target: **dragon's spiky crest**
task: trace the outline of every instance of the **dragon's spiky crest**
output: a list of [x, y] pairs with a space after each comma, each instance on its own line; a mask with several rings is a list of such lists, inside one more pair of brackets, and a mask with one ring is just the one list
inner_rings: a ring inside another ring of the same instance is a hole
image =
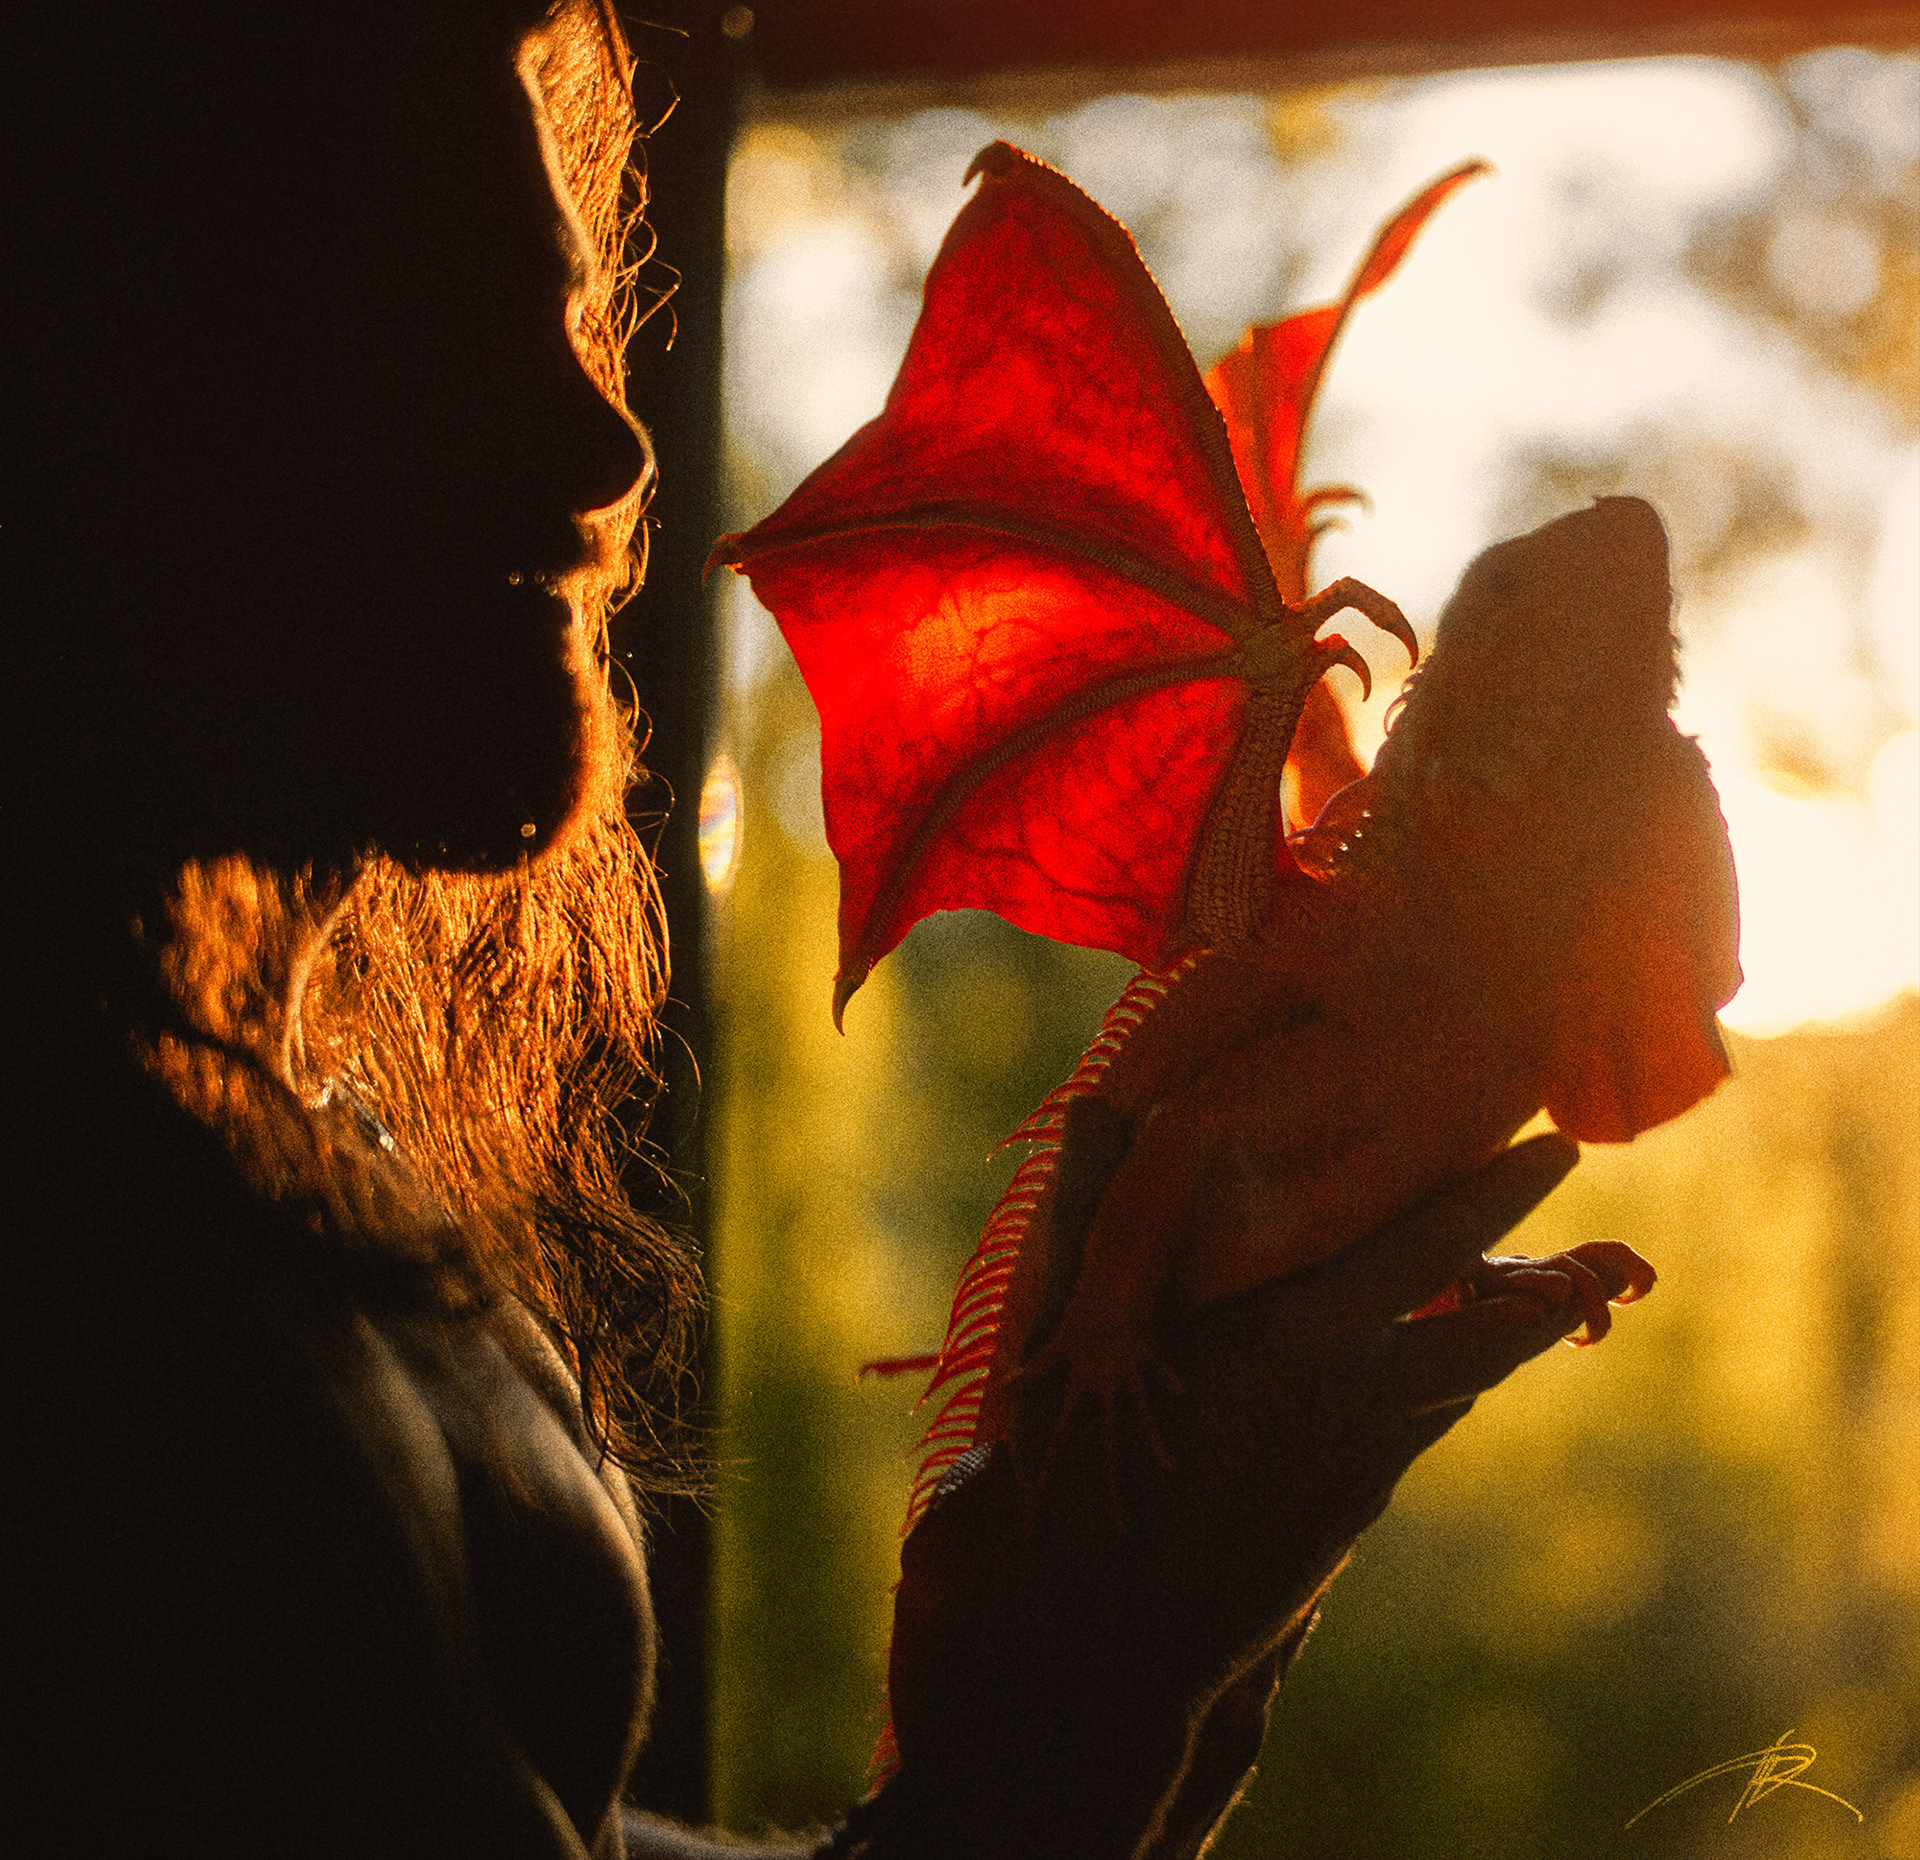
[[958, 1382], [922, 1437], [923, 1460], [908, 1503], [903, 1536], [919, 1521], [951, 1468], [972, 1447], [987, 1379], [997, 1345], [1009, 1287], [1035, 1211], [1052, 1175], [1068, 1106], [1096, 1090], [1130, 1034], [1177, 982], [1198, 965], [1203, 952], [1191, 951], [1165, 970], [1140, 970], [1107, 1013], [1096, 1036], [1075, 1069], [998, 1147], [1033, 1144], [986, 1223], [981, 1241], [959, 1277], [945, 1337], [937, 1356], [868, 1364], [867, 1372], [889, 1374], [932, 1368], [934, 1373], [922, 1401]]

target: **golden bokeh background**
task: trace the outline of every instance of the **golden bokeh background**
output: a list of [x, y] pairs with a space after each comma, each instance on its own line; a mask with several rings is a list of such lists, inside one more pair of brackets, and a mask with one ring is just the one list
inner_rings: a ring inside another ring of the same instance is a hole
[[[829, 99], [750, 123], [734, 156], [727, 335], [729, 522], [751, 523], [881, 403], [972, 152], [1001, 135], [1053, 160], [1132, 225], [1204, 367], [1245, 327], [1331, 296], [1381, 217], [1435, 172], [1478, 153], [1501, 169], [1440, 214], [1399, 278], [1355, 318], [1308, 441], [1307, 481], [1363, 484], [1374, 508], [1316, 556], [1316, 579], [1353, 572], [1398, 598], [1423, 631], [1474, 551], [1601, 492], [1649, 495], [1671, 528], [1686, 677], [1680, 716], [1714, 761], [1742, 872], [1748, 986], [1728, 1011], [1736, 1077], [1695, 1113], [1622, 1149], [1596, 1150], [1515, 1239], [1530, 1253], [1616, 1236], [1654, 1259], [1662, 1284], [1595, 1352], [1555, 1351], [1514, 1378], [1417, 1466], [1335, 1590], [1221, 1855], [1920, 1855], [1920, 773], [1920, 59], [1838, 48], [1771, 67], [1695, 58], [1398, 79], [1265, 96], [1183, 93], [873, 115]], [[1012, 1162], [990, 1149], [1071, 1066], [1128, 969], [962, 913], [922, 925], [831, 1028], [836, 873], [821, 831], [813, 710], [771, 623], [740, 584], [716, 588], [724, 762], [702, 814], [718, 884], [710, 956], [719, 1011], [712, 1270], [722, 1409], [714, 1650], [718, 1811], [741, 1831], [834, 1819], [859, 1790], [880, 1716], [890, 1589], [920, 1420], [901, 1384], [855, 1383], [860, 1362], [937, 1343], [952, 1283]], [[1862, 1810], [1786, 1787], [1727, 1821], [1744, 1778], [1704, 1785], [1626, 1830], [1626, 1821], [1677, 1782], [1792, 1730], [1821, 1753], [1806, 1776]], [[1369, 747], [1402, 669], [1381, 659], [1375, 704], [1352, 714]]]

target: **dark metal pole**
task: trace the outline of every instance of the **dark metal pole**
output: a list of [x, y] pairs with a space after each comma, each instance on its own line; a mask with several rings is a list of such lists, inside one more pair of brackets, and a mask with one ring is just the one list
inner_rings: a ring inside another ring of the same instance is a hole
[[[705, 1252], [708, 1121], [702, 1114], [701, 1081], [709, 1066], [711, 1016], [702, 957], [705, 902], [698, 855], [698, 808], [712, 701], [709, 632], [700, 569], [719, 527], [720, 383], [726, 163], [735, 121], [740, 46], [720, 28], [725, 8], [708, 0], [668, 0], [629, 12], [629, 28], [642, 68], [635, 87], [643, 118], [678, 100], [647, 146], [651, 226], [657, 239], [656, 280], [669, 265], [680, 275], [670, 306], [641, 328], [629, 354], [632, 404], [653, 435], [659, 463], [646, 584], [619, 620], [616, 638], [652, 727], [645, 759], [656, 780], [640, 808], [672, 803], [656, 847], [671, 936], [672, 982], [662, 1055], [667, 1090], [649, 1132], [691, 1197], [691, 1207], [666, 1213]], [[636, 1772], [632, 1794], [647, 1808], [698, 1824], [710, 1819], [711, 1767], [708, 1654], [711, 1530], [705, 1513], [691, 1501], [671, 1500], [650, 1537], [650, 1572], [661, 1635], [659, 1683], [651, 1739]], [[703, 1390], [710, 1385], [711, 1350], [697, 1366]]]

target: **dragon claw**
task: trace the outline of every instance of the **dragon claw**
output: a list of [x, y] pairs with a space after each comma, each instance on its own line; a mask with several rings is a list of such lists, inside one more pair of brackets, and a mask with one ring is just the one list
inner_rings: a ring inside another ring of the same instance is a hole
[[1417, 637], [1398, 605], [1365, 584], [1350, 577], [1341, 577], [1293, 611], [1316, 626], [1336, 613], [1349, 609], [1359, 612], [1398, 641], [1406, 650], [1412, 663], [1418, 664], [1419, 653]]
[[1586, 1316], [1585, 1330], [1569, 1339], [1576, 1347], [1586, 1347], [1601, 1340], [1611, 1327], [1610, 1305], [1635, 1303], [1652, 1289], [1657, 1277], [1651, 1265], [1628, 1245], [1617, 1241], [1596, 1241], [1582, 1244], [1557, 1257], [1555, 1263], [1573, 1278]]
[[1602, 1340], [1612, 1328], [1611, 1305], [1635, 1303], [1654, 1287], [1657, 1275], [1651, 1265], [1632, 1248], [1618, 1241], [1595, 1241], [1540, 1259], [1494, 1258], [1483, 1261], [1468, 1277], [1469, 1295], [1493, 1296], [1512, 1289], [1535, 1294], [1555, 1306], [1571, 1293], [1578, 1302], [1583, 1324], [1565, 1339], [1576, 1348], [1586, 1348]]
[[1371, 672], [1366, 660], [1343, 636], [1335, 635], [1317, 643], [1321, 651], [1323, 672], [1337, 664], [1346, 667], [1358, 676], [1362, 684], [1363, 700], [1371, 697]]
[[1030, 1532], [1062, 1449], [1081, 1411], [1093, 1400], [1100, 1405], [1109, 1511], [1118, 1532], [1128, 1528], [1120, 1484], [1120, 1407], [1123, 1393], [1137, 1418], [1146, 1445], [1160, 1466], [1171, 1469], [1175, 1463], [1153, 1411], [1151, 1385], [1156, 1383], [1176, 1398], [1185, 1394], [1183, 1382], [1150, 1340], [1136, 1352], [1101, 1353], [1101, 1361], [1076, 1364], [1073, 1351], [1057, 1331], [1053, 1339], [1008, 1378], [1009, 1389], [1034, 1383], [1058, 1367], [1066, 1367], [1068, 1382], [1025, 1506], [1025, 1526]]
[[1370, 514], [1373, 508], [1372, 499], [1364, 489], [1351, 485], [1337, 484], [1321, 487], [1306, 493], [1298, 499], [1299, 508], [1312, 513], [1325, 504], [1351, 502], [1357, 504]]

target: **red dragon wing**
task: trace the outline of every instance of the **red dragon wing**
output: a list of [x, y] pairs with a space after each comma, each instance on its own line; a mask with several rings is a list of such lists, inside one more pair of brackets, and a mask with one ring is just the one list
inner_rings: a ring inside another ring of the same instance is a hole
[[[1055, 170], [1001, 142], [975, 159], [981, 185], [952, 226], [926, 281], [924, 310], [885, 409], [753, 530], [721, 539], [711, 559], [742, 569], [781, 625], [822, 715], [823, 806], [842, 877], [835, 1017], [874, 964], [926, 913], [984, 907], [1029, 930], [1153, 963], [1180, 911], [1183, 879], [1214, 788], [1233, 753], [1249, 688], [1239, 658], [1248, 640], [1290, 618], [1247, 508], [1224, 428], [1174, 321], [1126, 231]], [[1304, 624], [1298, 656], [1303, 684], [1321, 671]]]
[[[1359, 500], [1361, 493], [1341, 484], [1302, 493], [1298, 481], [1303, 436], [1331, 350], [1356, 303], [1388, 282], [1431, 215], [1466, 182], [1492, 171], [1484, 160], [1463, 163], [1424, 188], [1383, 226], [1340, 299], [1253, 329], [1205, 375], [1204, 384], [1225, 419], [1232, 451], [1281, 592], [1291, 602], [1304, 598], [1309, 555], [1315, 538], [1332, 520], [1319, 515], [1326, 504]], [[1292, 744], [1294, 824], [1310, 825], [1329, 798], [1365, 773], [1352, 749], [1342, 713], [1330, 691], [1318, 685], [1309, 693]]]

